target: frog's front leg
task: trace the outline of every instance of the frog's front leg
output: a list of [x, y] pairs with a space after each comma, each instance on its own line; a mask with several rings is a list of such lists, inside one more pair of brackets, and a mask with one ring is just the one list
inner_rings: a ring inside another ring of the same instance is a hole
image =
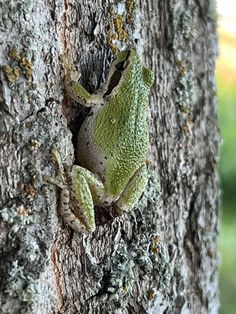
[[91, 107], [99, 103], [102, 98], [105, 91], [103, 87], [95, 93], [94, 94], [90, 94], [78, 81], [81, 75], [80, 71], [76, 70], [71, 58], [69, 56], [65, 55], [61, 55], [61, 57], [60, 58], [64, 66], [65, 72], [65, 85], [67, 93], [76, 101], [87, 107]]
[[148, 175], [147, 168], [146, 164], [143, 164], [135, 173], [131, 179], [129, 181], [126, 187], [119, 198], [114, 205], [115, 211], [120, 215], [131, 210], [139, 199], [144, 190], [148, 180]]
[[66, 89], [67, 91], [71, 98], [72, 98], [86, 107], [91, 107], [99, 103], [103, 97], [103, 93], [102, 91], [92, 94], [91, 94], [79, 83], [75, 81], [68, 81], [65, 83]]

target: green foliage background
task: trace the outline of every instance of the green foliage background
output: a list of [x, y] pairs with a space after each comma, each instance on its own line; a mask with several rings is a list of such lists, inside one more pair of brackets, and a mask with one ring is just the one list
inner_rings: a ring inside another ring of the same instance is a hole
[[222, 198], [223, 202], [223, 206], [221, 226], [221, 231], [219, 243], [221, 256], [220, 277], [221, 311], [220, 309], [221, 314], [236, 314], [236, 78], [229, 81], [227, 81], [227, 74], [221, 71], [218, 77], [219, 116], [219, 119], [223, 142], [221, 149], [221, 156], [219, 168], [221, 177], [221, 181], [223, 192]]

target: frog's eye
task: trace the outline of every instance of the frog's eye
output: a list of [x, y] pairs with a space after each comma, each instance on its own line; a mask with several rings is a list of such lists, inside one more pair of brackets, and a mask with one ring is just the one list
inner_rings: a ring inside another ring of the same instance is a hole
[[123, 71], [125, 67], [125, 63], [128, 63], [124, 60], [116, 64], [116, 69], [120, 71]]
[[131, 53], [131, 51], [129, 50], [125, 50], [118, 52], [118, 53], [115, 58], [114, 62], [116, 63], [114, 64], [120, 63], [120, 62], [128, 60]]

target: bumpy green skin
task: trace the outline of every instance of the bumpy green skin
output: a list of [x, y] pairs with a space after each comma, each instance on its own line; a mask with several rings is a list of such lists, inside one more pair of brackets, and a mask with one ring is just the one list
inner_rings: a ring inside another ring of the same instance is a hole
[[[62, 189], [65, 195], [69, 194], [70, 200], [62, 200], [61, 204], [69, 204], [73, 209], [72, 215], [68, 215], [68, 205], [65, 211], [61, 207], [60, 212], [70, 226], [78, 231], [83, 232], [84, 228], [74, 227], [79, 224], [74, 220], [79, 218], [88, 231], [95, 230], [94, 211], [93, 206], [113, 204], [118, 213], [130, 210], [140, 197], [147, 183], [147, 175], [146, 156], [149, 144], [147, 119], [148, 101], [150, 89], [154, 79], [153, 73], [142, 65], [135, 49], [128, 51], [123, 51], [118, 54], [110, 69], [107, 81], [101, 90], [93, 94], [89, 94], [78, 82], [67, 80], [66, 86], [68, 92], [73, 98], [87, 106], [93, 107], [90, 114], [83, 123], [78, 135], [78, 146], [77, 157], [81, 166], [73, 166], [71, 171], [63, 180], [68, 183]], [[72, 65], [68, 68], [75, 74]], [[120, 75], [119, 80], [113, 78]], [[67, 73], [67, 79], [71, 74]]]
[[96, 117], [93, 131], [94, 133], [94, 142], [107, 157], [107, 166], [105, 180], [105, 184], [108, 194], [113, 195], [119, 195], [124, 189], [130, 179], [141, 165], [145, 162], [149, 142], [148, 131], [148, 127], [146, 115], [148, 106], [148, 99], [150, 91], [150, 87], [153, 82], [153, 75], [151, 71], [143, 67], [135, 50], [132, 50], [129, 59], [129, 64], [127, 68], [123, 73], [122, 81], [117, 91], [106, 106], [102, 107]]

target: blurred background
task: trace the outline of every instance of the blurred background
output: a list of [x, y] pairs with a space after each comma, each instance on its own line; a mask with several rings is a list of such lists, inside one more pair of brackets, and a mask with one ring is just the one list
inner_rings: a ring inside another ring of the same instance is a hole
[[236, 0], [217, 0], [218, 16], [219, 56], [217, 62], [216, 72], [218, 89], [219, 109], [219, 120], [223, 143], [221, 147], [221, 158], [219, 166], [223, 191], [223, 196], [221, 228], [219, 243], [221, 257], [220, 276], [220, 291], [221, 307], [220, 314], [236, 314]]

